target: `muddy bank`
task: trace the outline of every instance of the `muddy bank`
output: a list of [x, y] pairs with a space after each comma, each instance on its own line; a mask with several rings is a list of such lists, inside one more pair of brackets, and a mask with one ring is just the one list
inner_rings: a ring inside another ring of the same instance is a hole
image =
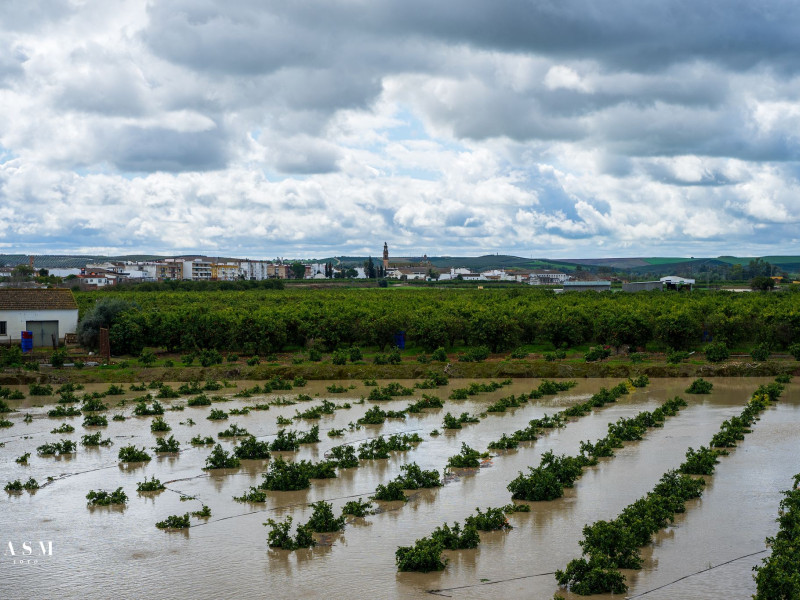
[[588, 363], [568, 360], [555, 362], [518, 360], [504, 360], [473, 363], [429, 363], [406, 362], [396, 365], [308, 363], [299, 365], [265, 364], [255, 366], [223, 364], [210, 367], [142, 367], [129, 360], [106, 366], [78, 369], [73, 368], [53, 369], [46, 366], [35, 372], [18, 369], [0, 372], [0, 385], [24, 385], [35, 382], [44, 383], [62, 383], [68, 381], [84, 383], [129, 383], [141, 381], [185, 381], [215, 379], [240, 380], [258, 380], [279, 376], [285, 379], [300, 377], [310, 380], [417, 379], [424, 378], [429, 371], [445, 372], [451, 378], [623, 378], [645, 374], [652, 378], [729, 377], [773, 377], [783, 373], [800, 376], [800, 363], [794, 360], [775, 360], [763, 362], [735, 361], [714, 364], [710, 363], [690, 362], [675, 365], [654, 361], [637, 364], [615, 361]]

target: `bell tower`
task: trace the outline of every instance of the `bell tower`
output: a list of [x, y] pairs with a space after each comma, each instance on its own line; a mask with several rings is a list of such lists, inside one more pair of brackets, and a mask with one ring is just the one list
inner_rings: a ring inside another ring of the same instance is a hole
[[389, 263], [389, 257], [388, 246], [386, 242], [384, 243], [383, 256], [383, 266], [384, 272], [388, 269]]

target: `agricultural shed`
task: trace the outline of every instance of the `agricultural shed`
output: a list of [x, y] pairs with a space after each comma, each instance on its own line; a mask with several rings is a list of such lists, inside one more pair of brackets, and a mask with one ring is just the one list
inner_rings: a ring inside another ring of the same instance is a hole
[[623, 292], [633, 292], [644, 291], [661, 290], [663, 286], [662, 281], [648, 281], [644, 282], [637, 282], [623, 283], [622, 288]]
[[600, 281], [565, 281], [563, 284], [565, 292], [570, 291], [610, 291], [612, 282], [599, 280]]
[[51, 346], [54, 338], [61, 343], [66, 335], [76, 333], [78, 321], [78, 307], [71, 290], [62, 288], [50, 289], [14, 289], [0, 289], [0, 344], [8, 344], [21, 343], [21, 331], [33, 331], [33, 346]]

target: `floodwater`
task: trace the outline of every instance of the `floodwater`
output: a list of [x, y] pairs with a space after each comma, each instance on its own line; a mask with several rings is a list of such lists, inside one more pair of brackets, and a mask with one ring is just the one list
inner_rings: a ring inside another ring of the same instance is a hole
[[[289, 454], [297, 459], [321, 460], [332, 446], [396, 432], [417, 432], [425, 439], [415, 449], [340, 472], [338, 479], [312, 481], [311, 488], [300, 492], [269, 492], [267, 504], [240, 504], [231, 498], [260, 482], [267, 461], [244, 461], [241, 469], [209, 473], [201, 470], [211, 447], [192, 447], [187, 443], [193, 435], [214, 436], [234, 422], [265, 440], [277, 434], [276, 417], [290, 417], [327, 397], [340, 404], [369, 393], [360, 383], [344, 394], [328, 394], [325, 382], [310, 382], [305, 388], [164, 414], [184, 451], [129, 469], [118, 465], [118, 447], [129, 444], [152, 447], [156, 436], [148, 430], [152, 417], [131, 417], [132, 404], [108, 411], [109, 427], [98, 429], [115, 442], [111, 448], [89, 449], [79, 446], [77, 454], [60, 458], [36, 456], [36, 446], [63, 438], [78, 441], [86, 431], [81, 418], [57, 419], [45, 416], [55, 399], [30, 398], [9, 403], [34, 417], [24, 424], [22, 411], [5, 415], [15, 426], [0, 431], [0, 483], [33, 476], [42, 484], [50, 475], [57, 479], [34, 493], [0, 494], [0, 598], [20, 598], [415, 598], [430, 597], [430, 589], [450, 598], [552, 598], [555, 593], [573, 598], [557, 586], [552, 573], [580, 554], [581, 529], [587, 523], [615, 517], [623, 507], [649, 491], [664, 472], [681, 464], [687, 447], [706, 444], [724, 419], [739, 413], [755, 388], [769, 378], [714, 379], [714, 391], [705, 397], [682, 394], [690, 380], [660, 380], [512, 452], [494, 458], [490, 467], [463, 475], [442, 488], [415, 493], [404, 506], [384, 504], [385, 512], [349, 522], [343, 533], [325, 537], [323, 546], [291, 553], [267, 548], [265, 520], [292, 515], [296, 524], [309, 519], [308, 503], [323, 499], [332, 502], [337, 515], [346, 500], [370, 495], [377, 485], [396, 477], [402, 464], [413, 461], [426, 469], [441, 469], [463, 442], [482, 451], [490, 441], [525, 426], [529, 420], [583, 401], [602, 386], [611, 387], [619, 380], [582, 379], [572, 390], [493, 415], [461, 430], [431, 437], [446, 411], [478, 413], [497, 398], [537, 387], [539, 380], [517, 380], [510, 386], [463, 401], [448, 401], [445, 408], [347, 432], [343, 438], [329, 438], [324, 432], [356, 420], [373, 404], [355, 405], [317, 421], [297, 420], [290, 428], [304, 431], [319, 423], [322, 441]], [[775, 534], [780, 491], [790, 487], [797, 464], [800, 385], [788, 384], [782, 400], [764, 412], [744, 442], [721, 461], [702, 498], [688, 503], [687, 510], [644, 551], [645, 569], [628, 573], [629, 596], [657, 600], [672, 598], [749, 598], [755, 591], [751, 568], [767, 554], [733, 560], [764, 549], [764, 537]], [[511, 531], [482, 533], [479, 549], [445, 553], [451, 562], [443, 573], [397, 573], [394, 560], [395, 549], [426, 535], [443, 522], [462, 521], [479, 507], [502, 506], [511, 502], [506, 486], [521, 470], [538, 464], [542, 452], [577, 454], [580, 441], [603, 437], [608, 422], [654, 408], [675, 394], [684, 396], [690, 405], [658, 429], [592, 468], [559, 501], [532, 503], [532, 512], [511, 515]], [[211, 408], [231, 409], [300, 393], [310, 394], [315, 400], [210, 422], [205, 418]], [[202, 503], [211, 507], [211, 519], [195, 519], [187, 532], [164, 532], [155, 527], [156, 520], [199, 509]], [[85, 496], [91, 489], [113, 490], [122, 485], [130, 500], [124, 509], [87, 507]], [[23, 541], [31, 542], [37, 555], [39, 541], [52, 541], [52, 555], [33, 556], [37, 564], [19, 564], [7, 550], [11, 541], [18, 554]], [[136, 494], [136, 483], [153, 474], [169, 488], [157, 494]], [[427, 392], [446, 398], [451, 388], [467, 386], [468, 380], [452, 380], [450, 386]], [[72, 435], [50, 434], [50, 430], [67, 421], [77, 429]], [[403, 409], [408, 397], [381, 403], [385, 409]], [[31, 451], [30, 466], [17, 465], [14, 458]], [[129, 417], [124, 423], [110, 420], [118, 411]], [[184, 403], [186, 399], [162, 400], [165, 406]], [[104, 400], [114, 406], [122, 397], [113, 395]], [[86, 391], [105, 390], [106, 385], [89, 385]], [[197, 425], [180, 425], [190, 416]], [[239, 390], [256, 382], [238, 382]], [[235, 393], [232, 388], [208, 395]], [[198, 500], [181, 501], [182, 493]], [[220, 441], [229, 450], [233, 441]], [[143, 393], [129, 392], [127, 400]]]

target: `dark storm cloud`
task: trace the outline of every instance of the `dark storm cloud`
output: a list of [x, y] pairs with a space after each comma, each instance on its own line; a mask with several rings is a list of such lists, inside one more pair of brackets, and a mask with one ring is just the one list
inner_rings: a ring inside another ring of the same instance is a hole
[[122, 171], [141, 172], [158, 171], [175, 172], [189, 170], [211, 170], [223, 168], [227, 161], [226, 137], [218, 130], [195, 132], [181, 132], [161, 127], [153, 127], [147, 128], [131, 126], [124, 128], [115, 135], [115, 141], [108, 141], [111, 159]]

